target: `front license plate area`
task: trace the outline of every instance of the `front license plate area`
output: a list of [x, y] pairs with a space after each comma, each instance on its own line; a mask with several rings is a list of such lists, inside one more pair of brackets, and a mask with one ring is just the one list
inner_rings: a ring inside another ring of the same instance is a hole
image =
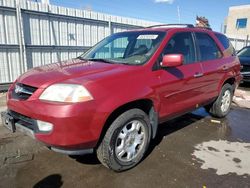
[[6, 112], [2, 112], [1, 115], [2, 122], [4, 126], [12, 132], [14, 133], [16, 130], [14, 119], [14, 118], [7, 113]]

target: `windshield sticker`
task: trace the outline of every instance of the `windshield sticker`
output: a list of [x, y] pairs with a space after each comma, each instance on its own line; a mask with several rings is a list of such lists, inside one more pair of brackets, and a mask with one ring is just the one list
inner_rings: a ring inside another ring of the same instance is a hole
[[159, 36], [157, 35], [140, 35], [136, 38], [139, 39], [155, 39]]

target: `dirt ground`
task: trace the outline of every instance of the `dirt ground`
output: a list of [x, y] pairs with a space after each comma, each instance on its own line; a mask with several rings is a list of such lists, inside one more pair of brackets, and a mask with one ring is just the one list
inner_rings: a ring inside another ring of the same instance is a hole
[[233, 99], [234, 105], [236, 106], [250, 109], [250, 83], [244, 83], [246, 84], [241, 84], [239, 88], [236, 90], [235, 95]]
[[[49, 150], [42, 144], [20, 133], [11, 134], [7, 129], [0, 125], [0, 188], [19, 187], [36, 187], [131, 187], [205, 187], [250, 187], [250, 110], [245, 108], [241, 108], [234, 106], [227, 117], [223, 119], [215, 119], [208, 115], [202, 108], [161, 125], [157, 137], [150, 146], [149, 152], [144, 160], [136, 167], [128, 171], [120, 173], [116, 173], [107, 169], [100, 164], [94, 155], [81, 156], [81, 157], [62, 155]], [[5, 110], [5, 96], [0, 94], [0, 111]], [[249, 88], [243, 88], [243, 90], [249, 90]]]

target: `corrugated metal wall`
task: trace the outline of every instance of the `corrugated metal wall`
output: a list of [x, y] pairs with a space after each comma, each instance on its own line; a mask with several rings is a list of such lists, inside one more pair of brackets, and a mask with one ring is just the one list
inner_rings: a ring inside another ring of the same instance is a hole
[[234, 47], [236, 51], [238, 51], [242, 49], [243, 47], [248, 46], [250, 45], [250, 40], [248, 38], [244, 39], [234, 38], [229, 38], [229, 39]]
[[101, 40], [112, 33], [124, 31], [140, 27], [153, 25], [158, 23], [104, 14], [91, 11], [81, 10], [55, 6], [38, 3], [26, 0], [0, 0], [0, 83], [5, 83], [12, 82], [22, 73], [28, 69], [38, 66], [76, 57]]

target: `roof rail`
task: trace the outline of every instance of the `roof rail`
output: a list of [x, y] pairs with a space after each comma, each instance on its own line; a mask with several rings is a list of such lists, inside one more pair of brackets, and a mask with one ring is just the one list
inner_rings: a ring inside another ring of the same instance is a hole
[[211, 30], [212, 32], [212, 28], [208, 27], [195, 26], [197, 27], [194, 28], [204, 29]]
[[194, 25], [190, 24], [163, 24], [159, 25], [153, 25], [145, 28], [173, 28], [171, 27], [180, 28], [194, 28]]

